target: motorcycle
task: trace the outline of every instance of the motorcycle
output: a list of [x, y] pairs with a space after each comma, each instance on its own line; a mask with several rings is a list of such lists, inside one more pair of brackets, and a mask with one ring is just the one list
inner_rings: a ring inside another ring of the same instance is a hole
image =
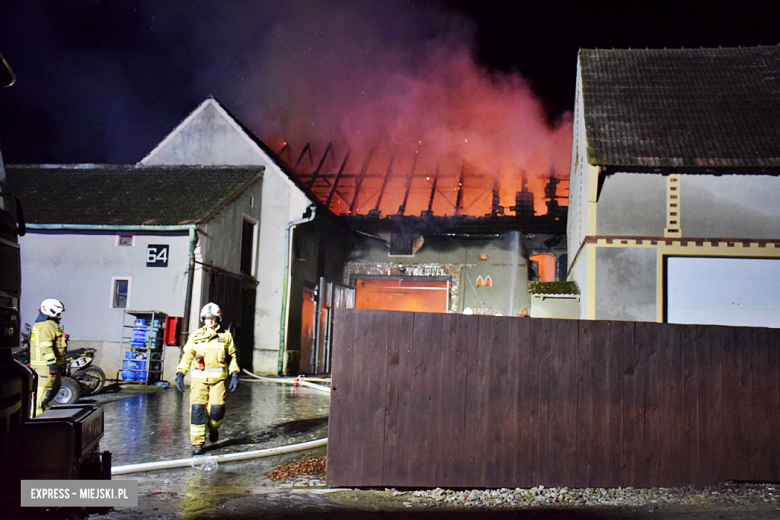
[[[101, 368], [92, 364], [96, 350], [92, 348], [82, 348], [66, 351], [66, 364], [62, 372], [60, 389], [53, 399], [56, 403], [62, 405], [76, 403], [80, 397], [94, 395], [100, 392], [104, 387], [106, 380], [105, 374]], [[30, 356], [30, 340], [31, 328], [30, 324], [26, 324], [21, 332], [22, 340], [22, 347], [12, 355], [18, 361], [29, 366]]]

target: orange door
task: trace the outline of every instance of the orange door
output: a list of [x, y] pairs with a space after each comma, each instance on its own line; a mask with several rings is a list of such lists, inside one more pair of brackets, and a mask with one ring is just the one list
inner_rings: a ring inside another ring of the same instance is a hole
[[360, 279], [356, 280], [355, 307], [364, 309], [443, 313], [447, 312], [449, 286], [449, 282], [444, 280], [427, 281], [393, 278]]

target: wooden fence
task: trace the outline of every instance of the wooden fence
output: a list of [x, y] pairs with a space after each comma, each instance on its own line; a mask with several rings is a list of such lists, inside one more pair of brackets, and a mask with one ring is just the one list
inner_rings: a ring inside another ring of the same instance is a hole
[[341, 309], [335, 316], [327, 476], [329, 486], [486, 488], [548, 486], [590, 487], [710, 485], [729, 480], [780, 481], [780, 329], [563, 320]]

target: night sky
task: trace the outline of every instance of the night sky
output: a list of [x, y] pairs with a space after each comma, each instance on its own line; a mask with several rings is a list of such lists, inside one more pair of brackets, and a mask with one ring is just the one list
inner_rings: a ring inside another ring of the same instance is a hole
[[[0, 49], [16, 72], [17, 84], [0, 92], [0, 140], [6, 163], [132, 163], [140, 160], [205, 98], [212, 94], [262, 138], [311, 139], [302, 129], [343, 118], [329, 133], [369, 133], [369, 126], [394, 126], [388, 137], [396, 140], [406, 121], [384, 119], [394, 106], [394, 94], [421, 91], [431, 99], [431, 82], [442, 88], [453, 82], [451, 66], [441, 73], [440, 62], [468, 53], [484, 80], [522, 90], [526, 85], [543, 110], [542, 119], [552, 130], [565, 125], [573, 106], [578, 48], [661, 48], [772, 45], [780, 43], [780, 1], [744, 5], [740, 2], [595, 2], [423, 1], [190, 1], [128, 0], [122, 1], [4, 0], [0, 9]], [[412, 122], [428, 132], [442, 122]], [[444, 103], [430, 106], [445, 113], [453, 109]], [[459, 124], [453, 112], [447, 124]], [[461, 103], [471, 94], [460, 92]], [[471, 96], [485, 96], [475, 89]]]

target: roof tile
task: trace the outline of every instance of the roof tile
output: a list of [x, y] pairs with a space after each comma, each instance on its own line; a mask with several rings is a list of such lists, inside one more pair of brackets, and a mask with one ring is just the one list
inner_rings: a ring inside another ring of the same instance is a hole
[[598, 165], [698, 167], [702, 165], [728, 167], [780, 167], [780, 101], [780, 46], [704, 49], [580, 50], [585, 123], [588, 142], [588, 163]]
[[28, 223], [43, 224], [124, 225], [174, 225], [190, 222], [198, 222], [263, 171], [263, 166], [147, 166], [125, 165], [5, 165], [10, 187], [23, 201], [25, 219]]

